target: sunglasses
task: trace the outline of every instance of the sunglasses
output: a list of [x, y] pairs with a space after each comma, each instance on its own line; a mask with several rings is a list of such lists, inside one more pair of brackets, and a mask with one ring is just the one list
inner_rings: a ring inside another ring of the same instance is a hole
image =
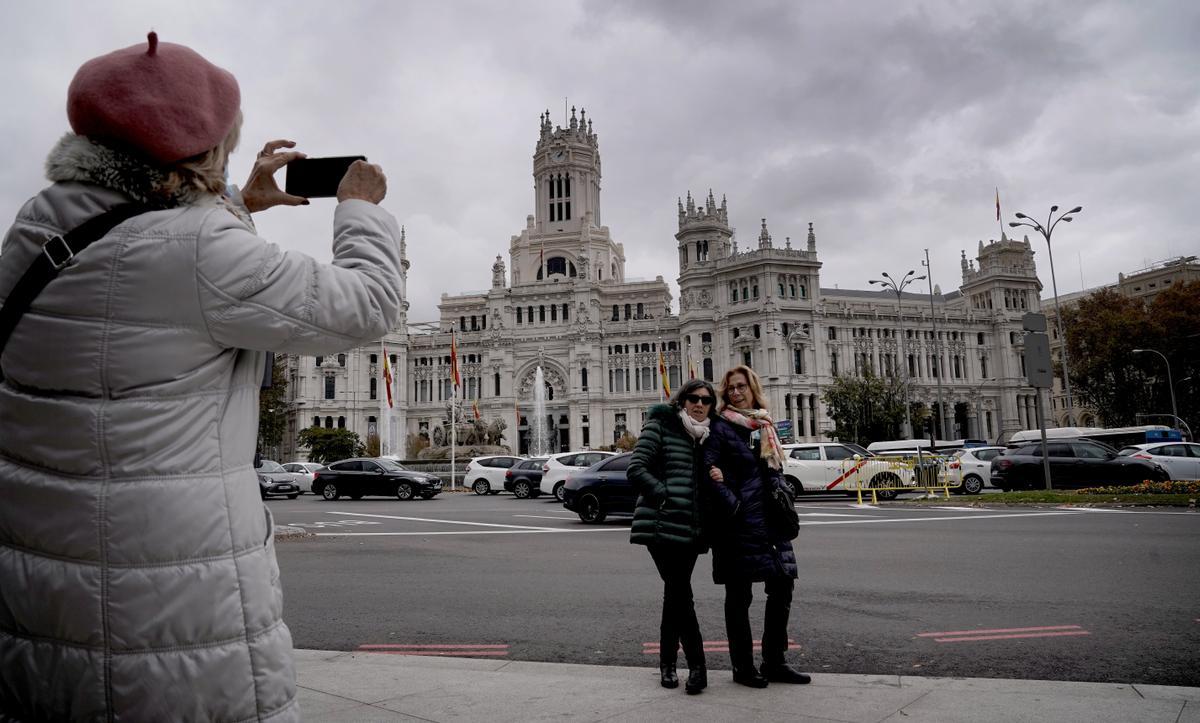
[[706, 406], [711, 406], [713, 399], [710, 395], [706, 395], [688, 394], [683, 397], [688, 402], [694, 404], [702, 404]]

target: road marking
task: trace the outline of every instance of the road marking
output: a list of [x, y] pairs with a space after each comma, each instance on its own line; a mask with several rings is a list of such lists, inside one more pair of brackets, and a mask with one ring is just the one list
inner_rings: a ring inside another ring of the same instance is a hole
[[551, 530], [552, 528], [509, 525], [504, 524], [461, 521], [388, 515], [364, 513], [342, 512], [331, 512], [327, 514], [341, 514], [354, 516], [424, 522], [460, 525], [505, 528], [525, 530]]
[[575, 520], [579, 517], [572, 515], [555, 516], [541, 515], [530, 515], [514, 514], [513, 517], [526, 518], [549, 519]]
[[974, 520], [1000, 518], [1049, 516], [1074, 514], [1073, 510], [1059, 512], [1019, 513], [1012, 513], [988, 515], [971, 515], [936, 517], [908, 518], [890, 518], [876, 517], [869, 519], [815, 521], [801, 521], [799, 525], [827, 525], [850, 524], [868, 524], [914, 522], [937, 522], [955, 520], [964, 520], [969, 519]]
[[375, 649], [469, 649], [473, 650], [478, 649], [506, 649], [510, 646], [507, 644], [365, 644], [359, 646], [358, 650]]
[[1004, 635], [961, 637], [957, 638], [934, 638], [935, 642], [942, 643], [997, 640], [1006, 639], [1015, 639], [1052, 637], [1073, 636], [1086, 636], [1091, 634], [1085, 630], [1078, 631], [1069, 631]]
[[872, 517], [869, 515], [854, 514], [842, 513], [820, 513], [822, 512], [812, 513], [807, 512], [803, 513], [797, 513], [802, 517]]
[[1061, 625], [1004, 629], [989, 629], [918, 633], [916, 637], [931, 638], [936, 642], [944, 643], [1051, 637], [1076, 636], [1090, 635], [1089, 631], [1083, 629], [1078, 625]]
[[[1107, 513], [1126, 514], [1147, 514], [1170, 515], [1185, 515], [1196, 516], [1197, 512], [1175, 512], [1169, 511], [1147, 510], [1108, 509], [1102, 508], [1076, 507], [1063, 505], [1055, 508], [1055, 509], [1076, 511], [1081, 512]], [[1102, 497], [1101, 494], [1096, 497]]]
[[[707, 653], [712, 652], [729, 652], [729, 645], [727, 641], [709, 641], [705, 640], [703, 644], [703, 651]], [[656, 655], [660, 653], [660, 643], [656, 642], [644, 642], [642, 651], [644, 655]], [[761, 642], [755, 639], [751, 644], [752, 650], [761, 650]], [[789, 649], [796, 647], [795, 640], [789, 638], [788, 643]]]
[[986, 511], [982, 508], [954, 506], [933, 506], [925, 509], [957, 511], [964, 511], [977, 512]]
[[917, 634], [917, 637], [936, 637], [984, 634], [1009, 633], [1036, 632], [1059, 630], [1076, 630], [1083, 629], [1078, 625], [1062, 625], [1058, 626], [1050, 626], [1032, 627], [1008, 629], [991, 629], [967, 630], [940, 632], [929, 632]]
[[369, 532], [365, 533], [351, 532], [325, 532], [315, 533], [316, 536], [431, 536], [458, 535], [494, 535], [517, 534], [568, 533], [613, 532], [630, 532], [628, 527], [621, 526], [619, 527], [560, 528], [534, 528], [511, 530], [484, 530], [450, 531], [402, 532]]

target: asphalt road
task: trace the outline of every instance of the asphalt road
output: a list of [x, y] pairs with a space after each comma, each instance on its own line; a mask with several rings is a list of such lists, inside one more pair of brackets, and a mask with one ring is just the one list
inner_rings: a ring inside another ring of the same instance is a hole
[[[837, 673], [931, 675], [1200, 685], [1200, 513], [1185, 510], [1093, 511], [1019, 507], [959, 507], [972, 498], [955, 497], [942, 509], [894, 505], [860, 508], [845, 499], [801, 498], [797, 503], [803, 526], [796, 544], [801, 571], [791, 615], [792, 658], [804, 669]], [[285, 594], [285, 616], [298, 648], [349, 650], [365, 648], [510, 659], [616, 665], [655, 665], [645, 643], [656, 643], [662, 585], [644, 548], [628, 544], [628, 517], [589, 527], [551, 500], [517, 500], [508, 495], [445, 494], [433, 500], [405, 502], [381, 498], [327, 502], [311, 496], [267, 502], [279, 523], [303, 525], [320, 536], [276, 543]], [[710, 556], [703, 556], [692, 579], [711, 668], [728, 668], [722, 610], [723, 589], [712, 584]], [[756, 635], [762, 624], [762, 586], [756, 586], [751, 618]]]

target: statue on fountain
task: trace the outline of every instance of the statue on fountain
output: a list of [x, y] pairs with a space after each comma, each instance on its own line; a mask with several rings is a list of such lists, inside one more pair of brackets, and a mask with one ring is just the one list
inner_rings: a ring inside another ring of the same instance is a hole
[[[502, 443], [507, 425], [502, 419], [493, 420], [490, 424], [481, 419], [468, 418], [464, 415], [463, 400], [454, 400], [446, 404], [446, 415], [439, 427], [434, 427], [430, 436], [432, 444], [418, 452], [418, 459], [439, 460], [450, 459], [452, 435], [455, 443], [455, 454], [457, 458], [465, 459], [481, 456], [511, 454], [511, 449]], [[453, 429], [450, 423], [454, 420]]]

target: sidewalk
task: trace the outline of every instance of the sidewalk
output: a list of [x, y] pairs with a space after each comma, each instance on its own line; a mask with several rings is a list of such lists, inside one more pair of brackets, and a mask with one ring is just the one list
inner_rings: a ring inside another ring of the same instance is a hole
[[686, 721], [692, 723], [739, 721], [952, 722], [1047, 721], [1200, 723], [1200, 688], [1051, 681], [814, 674], [812, 684], [803, 687], [774, 684], [762, 691], [733, 684], [728, 670], [709, 670], [709, 688], [697, 697], [659, 687], [657, 667], [616, 667], [460, 658], [448, 658], [306, 650], [295, 651], [302, 714], [309, 721], [347, 722], [352, 721]]

